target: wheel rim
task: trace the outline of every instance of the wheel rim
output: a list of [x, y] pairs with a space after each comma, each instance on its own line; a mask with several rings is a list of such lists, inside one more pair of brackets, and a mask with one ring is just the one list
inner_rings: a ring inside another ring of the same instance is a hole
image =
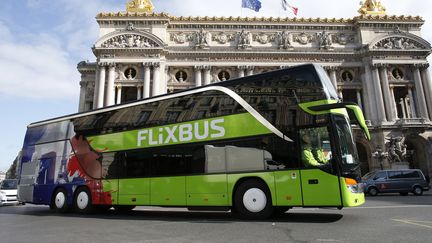
[[65, 194], [62, 192], [58, 192], [56, 195], [55, 200], [55, 204], [56, 208], [60, 208], [59, 209], [64, 207], [66, 200]]
[[415, 189], [415, 193], [417, 194], [421, 194], [421, 188], [417, 187]]
[[89, 197], [87, 193], [83, 191], [79, 193], [77, 197], [77, 207], [82, 210], [86, 208], [87, 208], [89, 201]]
[[251, 188], [246, 191], [243, 196], [243, 203], [245, 207], [248, 211], [256, 213], [261, 211], [265, 208], [267, 203], [267, 199], [265, 194], [261, 189], [255, 188]]
[[377, 190], [373, 188], [371, 188], [369, 192], [371, 195], [376, 195], [377, 194]]

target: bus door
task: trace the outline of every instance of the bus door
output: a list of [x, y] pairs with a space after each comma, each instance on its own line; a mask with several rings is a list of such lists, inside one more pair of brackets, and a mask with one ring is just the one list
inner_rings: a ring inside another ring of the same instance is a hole
[[339, 181], [336, 171], [336, 166], [332, 157], [331, 145], [329, 133], [327, 127], [314, 127], [300, 130], [301, 154], [302, 169], [301, 172], [301, 182], [303, 201], [303, 206], [341, 206], [341, 197]]

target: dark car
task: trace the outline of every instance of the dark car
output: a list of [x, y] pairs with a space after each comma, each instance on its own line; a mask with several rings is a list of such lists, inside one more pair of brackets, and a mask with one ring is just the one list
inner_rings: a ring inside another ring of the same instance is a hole
[[367, 193], [372, 196], [375, 196], [379, 193], [399, 193], [402, 195], [407, 195], [411, 192], [415, 195], [422, 195], [424, 191], [429, 191], [429, 184], [421, 170], [417, 169], [406, 169], [404, 170], [381, 170], [370, 172], [362, 177], [362, 182], [365, 193]]

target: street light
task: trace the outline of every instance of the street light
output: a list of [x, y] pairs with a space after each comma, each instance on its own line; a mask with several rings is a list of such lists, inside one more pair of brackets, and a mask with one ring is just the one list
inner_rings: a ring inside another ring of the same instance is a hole
[[383, 167], [383, 160], [387, 158], [388, 156], [388, 152], [383, 152], [382, 148], [379, 146], [377, 146], [376, 151], [372, 153], [372, 157], [373, 157], [379, 160], [381, 170], [385, 169]]

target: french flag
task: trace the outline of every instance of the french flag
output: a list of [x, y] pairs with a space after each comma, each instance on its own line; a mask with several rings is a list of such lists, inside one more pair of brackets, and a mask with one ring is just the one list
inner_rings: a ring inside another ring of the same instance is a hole
[[293, 12], [295, 16], [296, 15], [297, 17], [298, 12], [298, 8], [290, 5], [291, 4], [288, 4], [287, 0], [281, 0], [282, 8], [286, 11], [287, 11], [289, 7]]

